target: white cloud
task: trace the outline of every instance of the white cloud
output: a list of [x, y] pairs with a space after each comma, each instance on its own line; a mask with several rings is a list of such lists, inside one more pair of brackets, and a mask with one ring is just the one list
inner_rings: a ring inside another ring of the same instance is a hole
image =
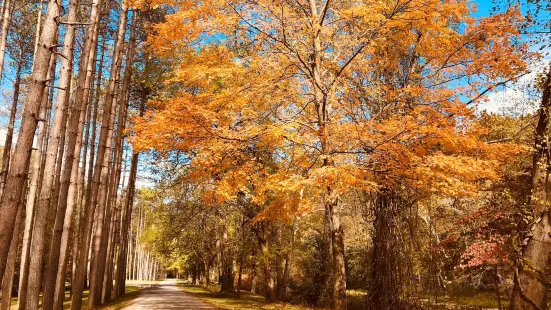
[[[509, 83], [505, 86], [489, 94], [484, 102], [479, 103], [476, 107], [476, 111], [484, 111], [492, 113], [519, 114], [525, 114], [533, 112], [538, 109], [538, 103], [540, 95], [534, 87], [534, 83], [538, 75], [546, 70], [551, 60], [551, 58], [548, 56], [529, 66], [529, 73], [519, 78], [518, 81]], [[544, 56], [550, 54], [543, 52]]]
[[537, 109], [537, 106], [533, 104], [537, 98], [535, 90], [532, 86], [539, 70], [535, 70], [520, 78], [518, 81], [502, 87], [498, 90], [491, 93], [487, 96], [486, 100], [480, 103], [476, 107], [477, 111], [484, 111], [492, 113], [504, 113], [525, 114], [530, 113]]

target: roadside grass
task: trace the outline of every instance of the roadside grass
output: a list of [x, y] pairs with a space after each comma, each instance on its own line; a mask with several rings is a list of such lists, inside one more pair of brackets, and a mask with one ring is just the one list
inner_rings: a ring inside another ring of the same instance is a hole
[[[182, 290], [211, 304], [219, 309], [241, 309], [250, 310], [254, 309], [271, 310], [279, 309], [298, 310], [306, 310], [317, 309], [301, 305], [297, 305], [285, 303], [275, 303], [269, 304], [265, 303], [263, 296], [252, 294], [248, 292], [242, 292], [240, 299], [235, 295], [219, 294], [219, 286], [214, 285], [207, 288], [180, 282], [179, 286]], [[464, 292], [458, 293], [453, 296], [441, 297], [438, 306], [432, 306], [436, 309], [498, 309], [495, 293], [489, 291], [484, 292]], [[367, 293], [365, 290], [347, 290], [348, 308], [352, 310], [359, 310], [365, 308], [365, 300]], [[509, 306], [505, 296], [502, 300], [502, 308], [505, 309]]]
[[208, 289], [200, 286], [195, 286], [188, 284], [181, 284], [179, 286], [181, 290], [201, 299], [211, 304], [219, 309], [231, 309], [256, 310], [260, 309], [265, 310], [274, 310], [278, 309], [295, 310], [310, 310], [314, 308], [298, 305], [294, 305], [286, 303], [273, 303], [269, 304], [265, 303], [263, 296], [258, 295], [247, 292], [241, 292], [241, 296], [238, 298], [234, 295], [220, 294], [218, 286], [210, 286]]
[[[140, 291], [145, 288], [133, 285], [131, 286], [126, 286], [126, 292], [125, 296], [118, 298], [113, 299], [110, 303], [106, 305], [101, 307], [101, 309], [110, 310], [116, 310], [120, 309], [133, 299], [139, 295]], [[65, 299], [63, 309], [70, 309], [71, 301], [70, 296], [70, 292], [66, 291], [65, 295]], [[83, 294], [82, 305], [83, 303], [83, 309], [89, 309], [84, 305], [87, 305], [89, 292], [88, 290], [85, 290]], [[12, 310], [17, 308], [17, 298], [12, 298], [10, 308]], [[40, 297], [40, 301], [42, 301], [42, 294]]]
[[[458, 304], [487, 309], [497, 309], [498, 305], [496, 293], [492, 291], [480, 291], [478, 292], [473, 292], [469, 294], [458, 294], [454, 296], [449, 297], [449, 300]], [[501, 305], [503, 309], [508, 308], [509, 304], [507, 296], [501, 296]]]

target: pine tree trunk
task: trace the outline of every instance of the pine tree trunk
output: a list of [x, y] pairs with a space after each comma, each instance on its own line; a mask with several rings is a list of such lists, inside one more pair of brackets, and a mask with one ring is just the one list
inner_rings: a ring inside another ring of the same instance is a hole
[[37, 195], [40, 189], [39, 179], [40, 179], [42, 163], [42, 155], [46, 138], [51, 106], [48, 106], [51, 102], [44, 95], [39, 117], [41, 120], [48, 119], [48, 121], [41, 121], [38, 127], [37, 144], [32, 161], [31, 180], [29, 186], [29, 190], [27, 194], [25, 222], [19, 277], [18, 298], [18, 303], [17, 308], [20, 310], [26, 310], [26, 305], [27, 295], [29, 266], [30, 244], [34, 220], [34, 208]]
[[[86, 198], [91, 187], [93, 176], [93, 169], [95, 161], [95, 152], [96, 130], [98, 119], [98, 114], [99, 100], [101, 92], [101, 88], [105, 50], [105, 31], [103, 31], [102, 38], [102, 44], [100, 44], [100, 61], [99, 61], [95, 95], [89, 99], [93, 100], [92, 123], [88, 125], [92, 126], [92, 133], [89, 140], [90, 158], [88, 162], [88, 167], [86, 189], [86, 196], [84, 190], [80, 192], [78, 200], [77, 227], [75, 227], [75, 240], [81, 240], [82, 238], [84, 222], [90, 219], [85, 218], [85, 214], [88, 214], [86, 203]], [[74, 242], [73, 249], [73, 258], [74, 258], [78, 257], [80, 242]], [[86, 164], [84, 161], [80, 174], [82, 184], [80, 188], [84, 188], [84, 171], [86, 168]], [[73, 259], [73, 280], [76, 273], [77, 261]], [[73, 185], [69, 190], [69, 196], [75, 193], [76, 189]]]
[[[14, 159], [5, 184], [5, 189], [0, 208], [0, 212], [3, 216], [0, 219], [0, 276], [4, 274], [9, 246], [12, 238], [15, 222], [17, 210], [21, 203], [21, 196], [28, 171], [30, 158], [36, 129], [38, 122], [38, 116], [48, 77], [50, 58], [52, 54], [50, 47], [54, 45], [58, 26], [56, 21], [59, 16], [59, 4], [54, 0], [50, 0], [44, 23], [44, 29], [40, 37], [40, 42], [34, 62], [35, 63], [27, 93], [25, 107], [23, 113], [17, 142], [13, 155]], [[29, 309], [33, 309], [34, 305], [27, 305]]]
[[[65, 197], [58, 195], [62, 162], [66, 165], [72, 165], [72, 162], [66, 162], [70, 159], [70, 154], [64, 154], [68, 156], [62, 161], [65, 146], [65, 131], [69, 106], [72, 73], [73, 71], [73, 64], [75, 29], [74, 25], [68, 24], [65, 29], [64, 46], [62, 53], [61, 68], [57, 94], [55, 114], [50, 134], [49, 144], [47, 150], [43, 184], [43, 188], [40, 196], [45, 204], [42, 206], [39, 199], [38, 208], [47, 207], [46, 203], [51, 199], [42, 193], [51, 192], [52, 185], [55, 187], [53, 192], [57, 199], [53, 199], [52, 205], [54, 206], [55, 214], [55, 218], [46, 272], [44, 281], [43, 309], [49, 309], [53, 308], [56, 277], [60, 252], [60, 247], [64, 223], [66, 207], [66, 202], [62, 200], [56, 211], [57, 203], [59, 198], [63, 199]], [[78, 0], [70, 0], [69, 5], [67, 18], [69, 23], [73, 23], [77, 22]], [[71, 137], [69, 137], [68, 152], [70, 153], [71, 147]], [[74, 109], [72, 117], [79, 112], [78, 110]], [[57, 168], [55, 164], [57, 158], [59, 158]], [[64, 175], [67, 174], [67, 168], [65, 168]], [[53, 168], [56, 168], [55, 173]]]
[[14, 83], [13, 99], [10, 113], [10, 117], [6, 136], [5, 140], [3, 153], [2, 158], [2, 168], [0, 184], [0, 198], [3, 192], [3, 188], [9, 168], [11, 157], [12, 145], [15, 123], [18, 102], [20, 90], [21, 77], [21, 73], [23, 62], [23, 50], [20, 46], [19, 52], [19, 56], [17, 64], [16, 75]]
[[[103, 273], [105, 269], [106, 244], [108, 233], [110, 214], [110, 209], [106, 205], [107, 179], [109, 156], [109, 150], [111, 145], [115, 107], [113, 103], [115, 100], [117, 82], [120, 76], [121, 62], [121, 53], [126, 30], [127, 10], [126, 3], [123, 1], [121, 5], [121, 11], [119, 21], [119, 25], [113, 53], [113, 65], [111, 69], [109, 83], [104, 103], [104, 112], [102, 116], [102, 124], [97, 155], [97, 160], [94, 171], [94, 176], [89, 203], [93, 206], [97, 203], [99, 207], [98, 212], [97, 224], [94, 236], [94, 242], [93, 246], [90, 277], [90, 288], [89, 305], [91, 309], [100, 305], [103, 281]], [[104, 187], [100, 193], [100, 187], [102, 181]], [[107, 234], [102, 238], [103, 232]]]
[[549, 147], [548, 142], [549, 114], [551, 110], [551, 71], [547, 73], [539, 114], [539, 118], [535, 133], [535, 151], [533, 160], [532, 183], [532, 195], [530, 201], [533, 211], [535, 220], [531, 229], [531, 237], [524, 246], [521, 259], [517, 260], [515, 271], [513, 292], [510, 304], [510, 310], [535, 310], [546, 309], [549, 296], [549, 286], [551, 282], [551, 274], [549, 270], [551, 247], [551, 214], [548, 206], [549, 200], [549, 186], [548, 182], [550, 171]]
[[[117, 131], [117, 137], [115, 147], [117, 154], [119, 167], [115, 169], [118, 173], [115, 183], [119, 184], [120, 174], [120, 168], [122, 160], [123, 148], [124, 131], [129, 103], [129, 91], [130, 87], [135, 46], [135, 27], [132, 26], [127, 51], [126, 64], [123, 81], [122, 80], [121, 101], [121, 107], [119, 111], [119, 121]], [[123, 238], [127, 235], [128, 226], [124, 226], [124, 218], [125, 214], [122, 210], [122, 198], [119, 211], [123, 218], [117, 226], [119, 231], [116, 232], [117, 244], [119, 244], [119, 251], [117, 265], [118, 269], [122, 269], [123, 278], [115, 276], [117, 284], [120, 281], [124, 282], [124, 275], [126, 272], [126, 266], [121, 268], [125, 261], [126, 257], [126, 250], [122, 251], [122, 247], [128, 246], [123, 243], [128, 241]], [[121, 289], [115, 288], [115, 293], [118, 297]], [[133, 16], [132, 24], [135, 24], [136, 18], [136, 13]], [[112, 188], [115, 196], [117, 192], [116, 187]], [[123, 240], [119, 240], [119, 234], [122, 233]], [[108, 279], [108, 283], [112, 283], [112, 279]], [[113, 256], [110, 263], [114, 263]], [[112, 276], [111, 272], [108, 276]], [[124, 287], [122, 287], [123, 293], [124, 291]]]
[[[127, 196], [124, 209], [124, 217], [121, 226], [122, 237], [121, 244], [121, 251], [118, 257], [117, 267], [116, 292], [117, 296], [123, 296], [125, 293], [125, 285], [127, 265], [125, 264], [126, 260], [126, 256], [132, 257], [132, 250], [128, 251], [129, 243], [129, 236], [130, 238], [130, 244], [132, 244], [131, 231], [131, 227], [130, 222], [131, 220], [137, 172], [137, 167], [139, 159], [139, 153], [133, 153], [132, 157], [128, 187], [126, 192]], [[130, 265], [130, 270], [133, 270], [132, 265]], [[143, 114], [143, 107], [142, 110], [141, 114]]]
[[[2, 79], [3, 71], [5, 56], [8, 34], [10, 26], [13, 9], [13, 5], [11, 2], [14, 0], [4, 0], [2, 4], [2, 26], [0, 36], [0, 80]], [[6, 179], [3, 175], [1, 179]]]
[[19, 244], [20, 230], [20, 226], [22, 219], [22, 212], [23, 206], [21, 206], [17, 212], [17, 216], [12, 240], [9, 251], [9, 254], [6, 270], [1, 282], [0, 301], [0, 310], [9, 310], [11, 303], [12, 289], [15, 271], [15, 266]]
[[[39, 302], [39, 295], [42, 287], [42, 283], [44, 251], [46, 245], [46, 241], [50, 239], [47, 228], [50, 221], [49, 215], [52, 210], [49, 197], [45, 203], [42, 193], [45, 191], [51, 192], [51, 189], [44, 189], [43, 177], [49, 170], [45, 168], [47, 163], [47, 150], [50, 146], [50, 135], [45, 135], [45, 140], [42, 156], [41, 168], [42, 173], [39, 177], [39, 189], [36, 204], [36, 209], [34, 217], [33, 232], [30, 247], [29, 269], [27, 289], [27, 309], [37, 309]], [[53, 54], [50, 63], [50, 82], [49, 95], [43, 95], [48, 97], [48, 104], [51, 108], [53, 99], [53, 89], [55, 78], [56, 56]], [[58, 141], [55, 141], [56, 147], [59, 147]], [[51, 119], [49, 119], [47, 124], [51, 125]], [[55, 169], [55, 158], [52, 164]], [[51, 134], [52, 128], [48, 125]]]
[[[9, 169], [9, 165], [15, 120], [19, 96], [21, 79], [21, 73], [23, 62], [23, 50], [20, 46], [16, 72], [16, 78], [14, 82], [14, 87], [13, 100], [10, 114], [10, 118], [4, 148], [2, 160], [2, 177], [4, 177], [2, 181], [2, 186], [5, 182], [5, 178]], [[2, 292], [1, 290], [2, 301], [0, 301], [0, 310], [9, 309], [15, 266], [17, 251], [12, 250], [14, 246], [18, 248], [20, 236], [18, 232], [22, 216], [21, 207], [17, 213], [18, 219], [17, 217], [14, 233], [10, 247], [7, 270], [2, 283]], [[5, 297], [7, 293], [10, 298]]]
[[[79, 69], [80, 74], [77, 83], [77, 99], [75, 102], [75, 107], [80, 107], [80, 112], [84, 112], [89, 99], [88, 97], [90, 86], [93, 80], [93, 74], [96, 63], [95, 63], [99, 29], [100, 18], [102, 5], [102, 0], [94, 0], [92, 6], [90, 18], [91, 25], [87, 28], [85, 47], [80, 60]], [[91, 225], [93, 220], [94, 209], [88, 203], [84, 208], [84, 222], [75, 241], [79, 247], [79, 251], [74, 259], [75, 265], [72, 286], [72, 290], [71, 309], [81, 309], [82, 303], [82, 297], [85, 283], [87, 260], [90, 236]], [[68, 197], [65, 199], [60, 198], [60, 201], [70, 203], [74, 202]], [[62, 184], [62, 192], [66, 186], [68, 196], [68, 186]], [[75, 142], [74, 146], [77, 147], [80, 143]], [[79, 133], [83, 130], [79, 128]], [[79, 118], [78, 122], [81, 123]]]

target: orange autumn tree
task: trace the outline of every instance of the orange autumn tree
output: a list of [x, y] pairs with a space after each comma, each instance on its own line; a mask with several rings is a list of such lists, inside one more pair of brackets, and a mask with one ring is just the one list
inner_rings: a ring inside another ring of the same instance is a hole
[[[139, 150], [155, 149], [166, 153], [172, 150], [186, 151], [192, 160], [187, 178], [211, 188], [204, 200], [216, 204], [246, 198], [264, 208], [256, 219], [288, 218], [322, 207], [330, 234], [333, 264], [333, 308], [346, 310], [346, 286], [343, 233], [339, 213], [343, 197], [355, 190], [383, 196], [406, 188], [421, 197], [434, 194], [454, 197], [476, 193], [481, 180], [499, 178], [500, 161], [515, 148], [500, 144], [485, 144], [478, 138], [484, 133], [471, 108], [490, 89], [525, 72], [526, 47], [520, 43], [516, 25], [521, 16], [514, 10], [495, 16], [476, 20], [468, 16], [475, 8], [468, 1], [456, 0], [209, 0], [155, 0], [150, 4], [173, 6], [177, 11], [152, 28], [151, 47], [156, 56], [177, 62], [168, 85], [170, 90], [149, 104], [153, 109], [136, 123], [135, 145]], [[380, 298], [376, 307], [383, 307], [394, 301]]]

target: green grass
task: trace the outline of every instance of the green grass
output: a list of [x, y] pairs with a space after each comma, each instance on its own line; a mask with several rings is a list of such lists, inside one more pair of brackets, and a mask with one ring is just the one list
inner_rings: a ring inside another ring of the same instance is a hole
[[304, 310], [313, 309], [308, 307], [283, 303], [273, 303], [269, 304], [265, 303], [263, 296], [258, 295], [247, 292], [242, 292], [240, 298], [232, 295], [222, 294], [218, 293], [220, 287], [214, 286], [207, 288], [187, 284], [183, 284], [179, 287], [184, 291], [209, 303], [219, 309], [237, 309], [250, 310], [254, 309], [271, 310], [281, 309], [294, 310]]
[[[495, 292], [486, 291], [484, 292], [478, 292], [465, 296], [463, 295], [450, 297], [450, 300], [456, 302], [457, 304], [471, 306], [475, 307], [490, 308], [498, 308], [498, 304], [496, 294]], [[501, 301], [502, 308], [507, 309], [510, 303], [507, 301], [505, 296], [502, 296]]]
[[125, 295], [121, 297], [113, 299], [107, 306], [102, 307], [102, 309], [109, 310], [117, 310], [122, 308], [127, 305], [127, 304], [138, 296], [143, 288], [141, 288], [137, 286], [126, 286], [125, 291]]
[[[125, 296], [115, 299], [107, 305], [102, 307], [101, 309], [112, 310], [116, 310], [121, 308], [127, 304], [128, 302], [137, 297], [139, 293], [142, 288], [135, 286], [126, 286], [126, 292]], [[70, 309], [71, 301], [69, 291], [66, 291], [65, 296], [64, 309]], [[85, 290], [83, 294], [82, 304], [84, 309], [88, 307], [86, 307], [88, 300], [89, 291]], [[10, 309], [16, 309], [17, 303], [17, 298], [12, 298]], [[42, 296], [39, 297], [42, 299]]]
[[[482, 291], [484, 290], [464, 289], [456, 290], [448, 296], [439, 296], [438, 301], [438, 306], [447, 309], [462, 309], [498, 309], [498, 304], [497, 297], [495, 292], [490, 290]], [[507, 309], [509, 305], [507, 296], [501, 295], [501, 303], [502, 309]], [[426, 296], [420, 300], [425, 303], [428, 301]], [[430, 301], [434, 302], [434, 297], [432, 297]]]

